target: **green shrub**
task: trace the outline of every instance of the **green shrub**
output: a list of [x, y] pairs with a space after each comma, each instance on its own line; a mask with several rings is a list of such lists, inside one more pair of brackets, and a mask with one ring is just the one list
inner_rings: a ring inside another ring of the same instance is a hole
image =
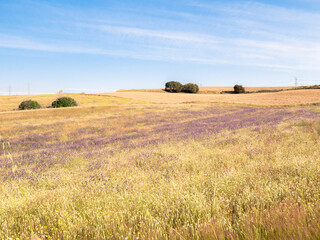
[[235, 85], [234, 88], [234, 93], [245, 93], [245, 88], [241, 85]]
[[52, 103], [52, 107], [55, 108], [66, 107], [70, 107], [77, 106], [77, 104], [75, 100], [73, 98], [69, 97], [62, 97], [60, 98], [59, 98], [53, 102]]
[[199, 90], [199, 88], [197, 84], [189, 83], [187, 85], [186, 83], [183, 87], [182, 92], [189, 93], [197, 93]]
[[36, 101], [31, 100], [28, 100], [21, 102], [19, 106], [19, 110], [35, 109], [40, 109], [41, 107], [41, 105]]
[[174, 81], [169, 81], [171, 82], [167, 82], [165, 85], [165, 91], [170, 92], [174, 92], [178, 93], [182, 91], [183, 87], [183, 86], [180, 82]]

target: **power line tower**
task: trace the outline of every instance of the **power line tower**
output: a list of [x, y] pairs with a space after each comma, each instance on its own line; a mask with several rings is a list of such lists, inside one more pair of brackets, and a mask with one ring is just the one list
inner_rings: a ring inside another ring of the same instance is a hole
[[298, 84], [298, 79], [299, 78], [295, 77], [295, 85], [297, 88]]

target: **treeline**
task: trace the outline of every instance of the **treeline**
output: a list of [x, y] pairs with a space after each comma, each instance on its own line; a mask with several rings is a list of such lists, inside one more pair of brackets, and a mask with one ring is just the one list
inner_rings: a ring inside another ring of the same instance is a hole
[[304, 86], [294, 87], [287, 89], [265, 89], [254, 91], [245, 91], [245, 88], [241, 85], [235, 85], [234, 87], [234, 91], [222, 91], [221, 94], [225, 94], [240, 93], [246, 93], [250, 94], [255, 93], [270, 93], [286, 91], [302, 90], [319, 89], [320, 89], [320, 85], [316, 85]]
[[187, 93], [198, 93], [199, 91], [199, 86], [197, 84], [191, 83], [184, 84], [184, 85], [179, 82], [175, 81], [170, 81], [165, 84], [165, 91], [170, 92], [178, 93], [182, 92]]
[[[187, 93], [198, 93], [199, 91], [199, 87], [197, 84], [191, 83], [184, 84], [184, 85], [179, 82], [175, 81], [170, 81], [165, 84], [165, 91], [174, 93], [178, 93], [182, 92]], [[238, 84], [234, 86], [234, 91], [226, 92], [223, 93], [245, 93], [245, 89], [242, 85], [238, 85]]]

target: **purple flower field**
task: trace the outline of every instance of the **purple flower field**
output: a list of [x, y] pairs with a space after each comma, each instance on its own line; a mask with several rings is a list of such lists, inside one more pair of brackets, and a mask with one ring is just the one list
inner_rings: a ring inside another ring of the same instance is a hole
[[[73, 154], [87, 156], [106, 153], [111, 154], [122, 149], [146, 147], [150, 144], [157, 144], [179, 139], [209, 137], [224, 131], [235, 131], [246, 128], [256, 131], [273, 128], [282, 123], [288, 123], [303, 120], [311, 120], [320, 119], [320, 115], [311, 108], [278, 108], [218, 106], [208, 106], [203, 109], [187, 110], [173, 109], [170, 113], [161, 109], [146, 109], [140, 114], [138, 109], [130, 108], [130, 113], [126, 115], [127, 121], [122, 115], [105, 117], [102, 114], [89, 121], [83, 120], [80, 126], [72, 119], [67, 119], [63, 122], [56, 122], [50, 125], [42, 125], [34, 126], [30, 123], [22, 128], [10, 130], [10, 137], [6, 137], [6, 131], [3, 132], [3, 142], [10, 142], [10, 149], [13, 161], [9, 161], [0, 151], [0, 168], [11, 168], [14, 163], [25, 165], [37, 163], [33, 170], [35, 171], [41, 167], [59, 163], [64, 163], [68, 157]], [[65, 138], [62, 142], [60, 133], [66, 131]], [[64, 125], [71, 126], [66, 129]]]

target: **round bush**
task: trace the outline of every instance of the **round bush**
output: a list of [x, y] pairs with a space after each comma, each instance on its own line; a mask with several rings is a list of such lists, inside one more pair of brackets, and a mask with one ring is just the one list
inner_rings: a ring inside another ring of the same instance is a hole
[[75, 100], [73, 98], [69, 97], [62, 97], [60, 98], [59, 98], [53, 102], [52, 103], [52, 107], [55, 108], [66, 107], [70, 107], [77, 106], [77, 104]]
[[28, 100], [21, 102], [19, 106], [19, 110], [35, 109], [40, 109], [41, 107], [41, 105], [36, 101], [31, 100]]
[[234, 88], [234, 93], [245, 93], [245, 88], [241, 85], [235, 85]]
[[199, 90], [199, 88], [197, 84], [189, 83], [187, 85], [186, 83], [183, 87], [182, 91], [186, 93], [197, 93]]
[[165, 91], [170, 92], [174, 92], [178, 93], [182, 91], [183, 86], [180, 82], [174, 81], [170, 81], [171, 82], [167, 82], [165, 85]]

